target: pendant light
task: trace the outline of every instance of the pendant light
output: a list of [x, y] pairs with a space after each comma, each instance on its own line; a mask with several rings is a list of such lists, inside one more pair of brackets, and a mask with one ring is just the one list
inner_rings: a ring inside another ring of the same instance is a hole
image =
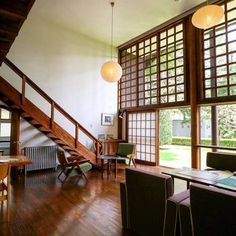
[[112, 8], [112, 13], [111, 30], [111, 60], [104, 63], [101, 68], [101, 75], [104, 80], [108, 82], [115, 82], [119, 80], [121, 78], [122, 74], [122, 69], [120, 65], [117, 62], [113, 61], [113, 15], [114, 1], [111, 1], [110, 4]]
[[195, 12], [192, 18], [192, 24], [196, 27], [200, 29], [207, 29], [216, 25], [219, 24], [224, 15], [224, 11], [222, 7], [217, 5], [209, 4], [208, 0], [207, 1], [207, 5], [203, 7], [202, 7]]

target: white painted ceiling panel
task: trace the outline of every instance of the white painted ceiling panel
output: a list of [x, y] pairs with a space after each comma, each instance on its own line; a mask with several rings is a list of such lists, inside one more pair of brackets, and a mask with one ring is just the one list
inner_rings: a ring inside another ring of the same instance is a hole
[[[59, 24], [72, 30], [78, 32], [105, 43], [110, 43], [111, 11], [111, 7], [108, 0], [39, 0], [35, 2], [33, 11], [41, 17], [49, 21]], [[171, 0], [116, 0], [114, 10], [114, 45], [117, 46], [137, 36], [154, 27], [159, 25], [172, 18], [182, 13], [203, 2], [202, 0], [177, 0], [179, 1]]]

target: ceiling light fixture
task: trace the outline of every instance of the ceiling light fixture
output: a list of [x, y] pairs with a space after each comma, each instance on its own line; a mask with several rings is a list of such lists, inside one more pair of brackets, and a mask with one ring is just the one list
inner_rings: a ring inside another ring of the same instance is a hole
[[122, 69], [120, 65], [117, 62], [113, 61], [113, 9], [115, 4], [114, 1], [110, 1], [110, 4], [112, 8], [112, 13], [111, 30], [111, 60], [104, 63], [101, 68], [101, 75], [105, 81], [110, 82], [115, 82], [119, 80], [121, 78], [122, 74]]
[[224, 15], [224, 11], [222, 7], [217, 5], [209, 4], [209, 1], [207, 0], [207, 5], [203, 7], [202, 7], [195, 12], [192, 18], [192, 24], [196, 27], [200, 29], [207, 29], [216, 25], [220, 22]]

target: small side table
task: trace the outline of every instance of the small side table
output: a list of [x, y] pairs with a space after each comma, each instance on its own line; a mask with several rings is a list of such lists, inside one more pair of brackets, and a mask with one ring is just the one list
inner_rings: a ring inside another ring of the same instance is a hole
[[117, 178], [117, 163], [118, 157], [114, 156], [105, 155], [101, 155], [100, 157], [101, 163], [101, 167], [102, 177], [103, 179], [104, 165], [104, 161], [107, 161], [107, 178], [109, 178], [111, 165], [113, 161], [115, 164], [115, 178]]

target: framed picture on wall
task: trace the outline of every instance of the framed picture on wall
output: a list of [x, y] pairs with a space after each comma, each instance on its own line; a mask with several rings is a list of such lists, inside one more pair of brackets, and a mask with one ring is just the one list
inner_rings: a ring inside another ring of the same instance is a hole
[[113, 114], [106, 113], [102, 113], [101, 124], [104, 126], [112, 126], [113, 124], [113, 118], [114, 118]]
[[103, 141], [105, 140], [105, 134], [98, 134], [98, 140]]

